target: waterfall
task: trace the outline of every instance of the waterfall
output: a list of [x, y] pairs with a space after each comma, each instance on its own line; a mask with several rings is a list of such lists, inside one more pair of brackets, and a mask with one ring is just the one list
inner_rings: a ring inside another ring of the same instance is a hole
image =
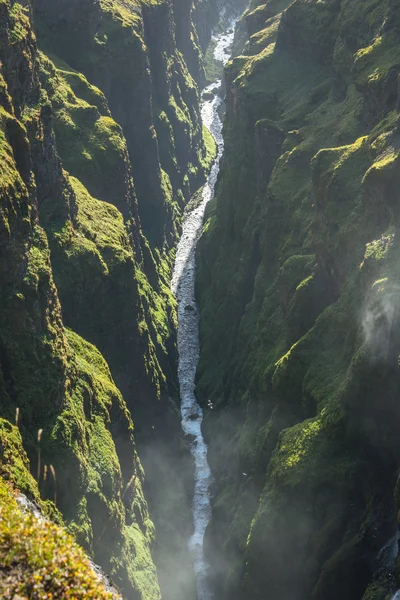
[[[178, 372], [180, 387], [182, 426], [186, 435], [190, 436], [192, 453], [195, 466], [195, 485], [193, 503], [193, 514], [194, 532], [188, 543], [194, 566], [198, 600], [210, 600], [214, 597], [203, 546], [205, 532], [211, 517], [210, 488], [212, 477], [207, 458], [207, 447], [202, 434], [202, 425], [203, 413], [195, 396], [195, 378], [199, 355], [199, 314], [195, 299], [196, 246], [201, 233], [206, 205], [212, 199], [219, 170], [219, 161], [223, 153], [224, 143], [222, 135], [222, 125], [218, 110], [222, 100], [216, 95], [210, 100], [206, 100], [202, 107], [202, 116], [203, 122], [214, 136], [218, 150], [217, 157], [204, 187], [201, 202], [184, 220], [182, 235], [178, 246], [171, 288], [178, 302], [178, 343], [179, 361]], [[234, 20], [225, 32], [215, 37], [216, 44], [214, 54], [216, 59], [225, 64], [229, 57], [229, 49], [233, 42]], [[213, 91], [221, 86], [221, 79], [207, 87], [205, 91]]]

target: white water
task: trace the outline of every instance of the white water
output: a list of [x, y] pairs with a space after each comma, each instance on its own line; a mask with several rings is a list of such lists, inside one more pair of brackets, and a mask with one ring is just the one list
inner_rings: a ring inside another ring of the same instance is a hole
[[[393, 564], [396, 559], [398, 555], [399, 532], [397, 531], [384, 545], [379, 552], [377, 558], [379, 564], [381, 568], [388, 567]], [[400, 590], [397, 590], [389, 600], [400, 600]]]
[[[206, 205], [213, 196], [219, 168], [219, 162], [224, 146], [222, 134], [222, 124], [217, 110], [222, 102], [218, 95], [212, 99], [204, 102], [202, 109], [202, 118], [204, 123], [214, 136], [218, 147], [218, 154], [203, 191], [201, 203], [185, 218], [181, 240], [178, 246], [171, 288], [178, 302], [178, 341], [179, 363], [178, 372], [180, 387], [182, 426], [185, 434], [192, 436], [191, 449], [195, 464], [195, 485], [193, 503], [193, 512], [194, 532], [188, 543], [189, 550], [192, 556], [195, 574], [198, 600], [212, 600], [214, 596], [208, 573], [209, 569], [204, 554], [203, 542], [206, 529], [211, 517], [210, 488], [212, 477], [207, 458], [207, 447], [201, 431], [203, 413], [194, 394], [196, 372], [199, 356], [199, 338], [198, 333], [199, 317], [195, 297], [196, 246], [201, 233]], [[229, 57], [229, 50], [233, 41], [234, 22], [228, 29], [232, 32], [216, 36], [215, 58], [225, 64]], [[220, 79], [207, 87], [206, 92], [221, 87]], [[188, 305], [192, 307], [191, 311], [185, 310]]]
[[387, 566], [394, 562], [397, 557], [398, 553], [398, 548], [399, 534], [396, 530], [396, 532], [384, 545], [379, 552], [377, 558], [381, 566]]

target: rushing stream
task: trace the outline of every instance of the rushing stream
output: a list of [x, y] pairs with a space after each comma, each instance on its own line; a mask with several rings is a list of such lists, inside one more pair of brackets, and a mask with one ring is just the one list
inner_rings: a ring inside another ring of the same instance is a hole
[[[199, 338], [198, 333], [199, 317], [195, 297], [196, 246], [201, 232], [206, 204], [212, 199], [219, 168], [219, 160], [223, 151], [222, 124], [217, 110], [222, 102], [219, 96], [215, 95], [212, 99], [204, 101], [202, 108], [203, 121], [216, 140], [218, 148], [217, 158], [212, 168], [203, 192], [201, 203], [187, 215], [184, 221], [181, 239], [178, 246], [174, 271], [171, 287], [178, 301], [178, 338], [179, 366], [178, 371], [180, 386], [182, 425], [184, 431], [191, 439], [191, 450], [195, 464], [195, 485], [193, 503], [194, 532], [188, 543], [195, 571], [198, 600], [213, 600], [213, 592], [208, 575], [208, 567], [204, 554], [203, 543], [205, 531], [211, 517], [210, 494], [209, 490], [212, 478], [207, 459], [207, 447], [201, 431], [203, 414], [194, 394], [196, 372], [199, 355]], [[216, 36], [215, 58], [225, 64], [229, 57], [229, 50], [233, 41], [233, 23], [226, 33]], [[214, 91], [221, 88], [221, 79], [208, 86], [205, 91]]]

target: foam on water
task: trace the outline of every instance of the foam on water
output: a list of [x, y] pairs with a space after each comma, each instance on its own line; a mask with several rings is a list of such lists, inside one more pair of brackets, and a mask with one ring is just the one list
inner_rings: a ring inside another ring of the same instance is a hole
[[[182, 426], [185, 433], [191, 437], [191, 450], [195, 464], [195, 486], [193, 502], [193, 512], [194, 532], [188, 543], [192, 557], [196, 580], [198, 600], [212, 600], [214, 596], [208, 573], [208, 565], [204, 555], [203, 541], [205, 532], [211, 516], [210, 491], [212, 477], [207, 458], [207, 447], [201, 431], [203, 413], [194, 394], [196, 372], [199, 356], [199, 336], [198, 332], [199, 318], [195, 297], [196, 246], [201, 232], [206, 205], [213, 196], [219, 169], [219, 161], [223, 152], [224, 144], [222, 134], [222, 124], [218, 113], [218, 109], [222, 101], [219, 96], [215, 96], [210, 100], [204, 102], [202, 109], [203, 122], [214, 136], [218, 149], [218, 154], [203, 191], [202, 201], [184, 220], [182, 235], [178, 247], [171, 287], [178, 301], [178, 341], [179, 363], [178, 371], [180, 387]], [[232, 33], [226, 33], [216, 36], [215, 58], [225, 64], [229, 57], [229, 50], [233, 41], [234, 21], [228, 29]], [[220, 79], [207, 87], [208, 92], [222, 85]]]

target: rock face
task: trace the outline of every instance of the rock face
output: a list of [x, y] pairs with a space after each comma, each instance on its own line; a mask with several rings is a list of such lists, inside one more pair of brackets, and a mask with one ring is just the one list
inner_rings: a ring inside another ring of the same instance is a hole
[[205, 407], [211, 402], [214, 410], [207, 412], [205, 428], [210, 447], [210, 461], [216, 481], [212, 523], [207, 540], [220, 599], [272, 600], [385, 599], [396, 589], [392, 564], [380, 570], [379, 551], [396, 532], [395, 488], [399, 462], [399, 276], [399, 183], [398, 78], [400, 71], [400, 4], [394, 0], [326, 0], [253, 2], [240, 21], [236, 49], [245, 40], [245, 47], [226, 69], [227, 111], [225, 126], [226, 146], [216, 197], [210, 208], [199, 251], [198, 290], [201, 318], [201, 352], [197, 388]]
[[[195, 34], [196, 22], [203, 23], [202, 44], [206, 44], [214, 8], [211, 1], [193, 6], [186, 16], [169, 2], [36, 0], [0, 0], [0, 416], [5, 419], [1, 432], [0, 474], [28, 494], [56, 504], [68, 530], [113, 579], [126, 598], [157, 600], [161, 597], [153, 550], [162, 587], [183, 548], [190, 521], [187, 497], [191, 485], [179, 474], [189, 469], [181, 433], [177, 404], [175, 364], [175, 304], [169, 289], [169, 267], [184, 204], [203, 181], [215, 148], [199, 119], [200, 52]], [[19, 464], [16, 450], [7, 463], [5, 450], [19, 432], [9, 424], [16, 419], [36, 483], [34, 487], [27, 462]], [[186, 63], [175, 24], [180, 18], [180, 28], [190, 33], [192, 53]], [[144, 472], [135, 447], [132, 416], [139, 446], [146, 444], [143, 460], [149, 470], [144, 493]], [[191, 598], [191, 567], [182, 558], [188, 577], [180, 592], [185, 600]], [[160, 501], [172, 485], [180, 510]], [[147, 500], [160, 533], [156, 540]], [[167, 538], [172, 543], [167, 560], [164, 555]], [[166, 589], [163, 597], [180, 598]]]

